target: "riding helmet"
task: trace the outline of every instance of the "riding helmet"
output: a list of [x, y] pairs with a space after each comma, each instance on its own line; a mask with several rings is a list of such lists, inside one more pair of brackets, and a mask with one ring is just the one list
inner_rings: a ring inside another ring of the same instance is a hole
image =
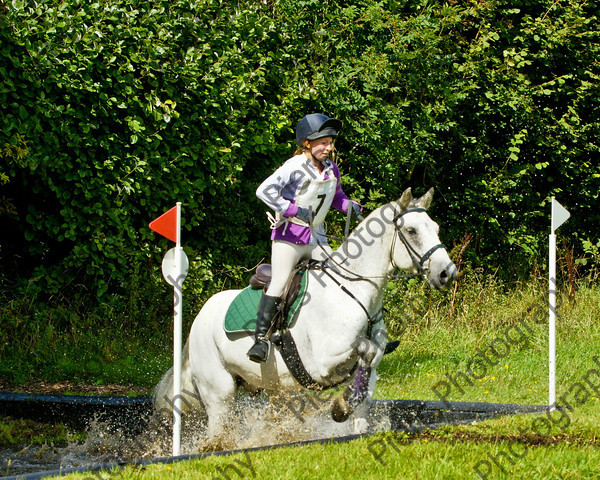
[[342, 122], [336, 119], [330, 118], [325, 115], [317, 113], [307, 115], [300, 120], [296, 128], [296, 137], [297, 145], [301, 146], [305, 139], [312, 140], [329, 136], [334, 138], [337, 137], [337, 132], [342, 128]]

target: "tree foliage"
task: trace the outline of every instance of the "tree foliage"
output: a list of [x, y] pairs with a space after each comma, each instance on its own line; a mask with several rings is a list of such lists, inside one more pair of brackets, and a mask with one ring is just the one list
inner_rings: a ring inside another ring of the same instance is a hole
[[293, 152], [293, 128], [303, 115], [317, 110], [344, 120], [344, 128], [338, 146], [345, 191], [371, 208], [411, 187], [420, 192], [433, 185], [438, 191], [435, 215], [441, 220], [447, 244], [470, 232], [478, 238], [470, 260], [480, 265], [522, 274], [545, 253], [550, 197], [554, 195], [575, 214], [563, 230], [579, 249], [597, 243], [599, 168], [597, 160], [600, 116], [598, 13], [595, 2], [542, 0], [470, 2], [291, 0], [225, 2], [218, 0], [68, 0], [15, 0], [0, 9], [0, 152], [3, 160], [0, 211], [2, 272], [15, 272], [47, 292], [82, 284], [100, 294], [117, 291], [163, 252], [167, 244], [148, 229], [147, 223], [181, 200], [184, 205], [184, 243], [193, 255], [194, 264], [213, 271], [239, 265], [249, 267], [268, 256], [268, 227], [254, 191], [259, 182]]

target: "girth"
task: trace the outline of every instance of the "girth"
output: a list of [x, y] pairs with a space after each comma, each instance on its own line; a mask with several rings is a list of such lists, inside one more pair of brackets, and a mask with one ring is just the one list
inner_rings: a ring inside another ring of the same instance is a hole
[[352, 376], [356, 370], [358, 365], [358, 359], [346, 376], [341, 381], [330, 384], [323, 384], [315, 381], [305, 367], [300, 357], [294, 340], [289, 329], [284, 329], [273, 342], [280, 352], [285, 363], [288, 369], [296, 380], [305, 388], [313, 390], [325, 390], [336, 387], [348, 381]]

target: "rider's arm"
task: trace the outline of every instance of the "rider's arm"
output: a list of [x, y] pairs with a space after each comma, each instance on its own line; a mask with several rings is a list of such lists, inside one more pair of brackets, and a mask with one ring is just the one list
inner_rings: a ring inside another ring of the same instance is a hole
[[293, 199], [302, 177], [299, 173], [301, 171], [296, 164], [295, 156], [287, 161], [271, 175], [257, 188], [256, 195], [261, 200], [270, 208], [276, 212], [283, 214], [286, 217], [292, 217], [296, 215], [298, 207], [294, 203]]
[[339, 169], [335, 163], [332, 163], [332, 169], [334, 174], [337, 179], [337, 183], [336, 192], [332, 202], [332, 207], [341, 212], [346, 213], [351, 203], [358, 204], [362, 212], [362, 206], [356, 202], [349, 199], [343, 191], [340, 180], [340, 174]]

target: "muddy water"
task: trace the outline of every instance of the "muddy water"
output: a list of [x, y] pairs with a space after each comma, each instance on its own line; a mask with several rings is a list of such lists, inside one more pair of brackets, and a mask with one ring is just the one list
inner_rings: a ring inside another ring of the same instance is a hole
[[0, 476], [6, 476], [48, 470], [49, 465], [53, 469], [57, 467], [60, 463], [61, 453], [54, 447], [45, 445], [43, 446], [26, 446], [10, 448], [0, 448]]
[[[330, 414], [330, 402], [307, 396], [271, 404], [264, 399], [242, 399], [236, 404], [227, 431], [218, 439], [209, 441], [206, 436], [206, 418], [199, 414], [184, 414], [181, 445], [181, 454], [194, 454], [209, 451], [248, 448], [343, 436], [353, 434], [352, 422], [337, 423], [332, 420]], [[83, 442], [74, 442], [61, 446], [32, 446], [0, 450], [0, 476], [15, 475], [34, 472], [82, 467], [119, 461], [135, 461], [141, 459], [170, 456], [172, 435], [170, 421], [151, 419], [143, 433], [134, 437], [128, 435], [126, 429], [117, 430], [102, 422], [92, 423]], [[369, 419], [370, 431], [390, 430], [390, 421], [386, 412], [373, 409]]]

